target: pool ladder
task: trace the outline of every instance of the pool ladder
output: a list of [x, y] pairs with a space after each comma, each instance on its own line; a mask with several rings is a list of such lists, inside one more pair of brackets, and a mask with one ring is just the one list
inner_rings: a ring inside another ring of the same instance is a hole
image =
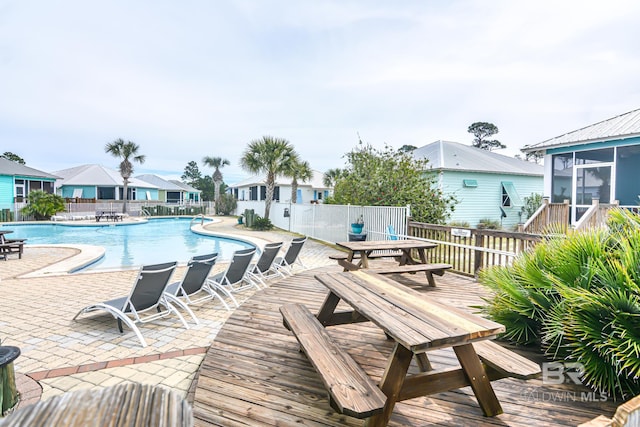
[[204, 214], [197, 214], [199, 215], [194, 216], [191, 221], [190, 224], [190, 228], [194, 221], [198, 220], [199, 218], [202, 226], [204, 223]]

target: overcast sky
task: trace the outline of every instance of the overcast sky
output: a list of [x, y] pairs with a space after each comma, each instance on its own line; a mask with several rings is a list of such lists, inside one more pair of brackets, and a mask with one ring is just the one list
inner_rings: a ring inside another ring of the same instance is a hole
[[344, 165], [343, 155], [357, 145], [358, 137], [376, 147], [409, 145], [422, 146], [440, 139], [472, 144], [467, 127], [478, 120], [494, 123], [501, 130], [495, 137], [508, 146], [501, 154], [514, 155], [526, 144], [533, 144], [640, 107], [640, 1], [620, 1], [397, 1], [139, 0], [113, 1], [0, 0], [0, 153], [10, 151], [23, 157], [29, 166], [50, 172], [92, 162], [116, 169], [119, 161], [104, 152], [105, 144], [121, 137], [139, 144], [147, 162], [135, 166], [135, 174], [150, 173], [179, 178], [188, 162], [197, 161], [203, 174], [213, 172], [200, 161], [205, 156], [221, 156], [232, 163], [221, 171], [229, 184], [248, 176], [238, 164], [248, 142], [268, 134], [289, 140], [304, 159], [321, 172]]

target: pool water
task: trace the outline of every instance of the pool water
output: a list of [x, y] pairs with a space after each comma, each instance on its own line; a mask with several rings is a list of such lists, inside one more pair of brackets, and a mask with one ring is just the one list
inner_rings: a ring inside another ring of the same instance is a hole
[[215, 252], [219, 253], [218, 260], [230, 260], [236, 250], [252, 247], [250, 244], [242, 241], [197, 234], [190, 230], [191, 218], [164, 218], [162, 219], [152, 219], [145, 223], [121, 225], [108, 224], [92, 226], [67, 226], [60, 224], [6, 224], [1, 228], [14, 230], [9, 237], [13, 239], [27, 239], [27, 244], [83, 244], [101, 246], [105, 248], [105, 256], [82, 270], [90, 270], [122, 268], [173, 261], [185, 264], [192, 256]]

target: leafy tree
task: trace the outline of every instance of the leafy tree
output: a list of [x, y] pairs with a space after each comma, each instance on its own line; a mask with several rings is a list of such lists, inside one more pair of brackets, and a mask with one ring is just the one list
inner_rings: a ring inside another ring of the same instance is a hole
[[541, 164], [540, 163], [544, 157], [543, 153], [539, 151], [535, 151], [537, 152], [529, 152], [525, 153], [525, 160], [533, 162], [537, 164]]
[[25, 215], [33, 215], [38, 220], [46, 220], [57, 213], [65, 210], [64, 199], [60, 196], [55, 194], [51, 194], [41, 190], [33, 190], [28, 195], [28, 204], [20, 210]]
[[197, 188], [196, 185], [202, 178], [202, 174], [199, 169], [197, 163], [194, 161], [190, 161], [184, 169], [184, 173], [181, 177], [182, 181], [188, 184]]
[[253, 174], [266, 173], [266, 190], [265, 211], [264, 218], [268, 219], [271, 204], [273, 197], [275, 186], [275, 179], [278, 174], [285, 174], [290, 167], [291, 163], [299, 161], [299, 158], [290, 142], [285, 139], [268, 136], [264, 136], [260, 139], [251, 141], [245, 150], [240, 161], [242, 168]]
[[475, 137], [472, 146], [489, 151], [496, 149], [506, 148], [506, 146], [497, 140], [489, 140], [489, 138], [499, 132], [498, 127], [491, 123], [483, 122], [475, 122], [468, 127], [468, 132], [473, 134]]
[[298, 180], [303, 182], [308, 181], [313, 177], [313, 171], [307, 161], [298, 161], [290, 163], [288, 171], [285, 171], [285, 175], [292, 178], [291, 189], [291, 203], [297, 203], [297, 190], [299, 185]]
[[211, 176], [204, 176], [198, 180], [193, 186], [202, 191], [201, 196], [203, 201], [215, 201], [215, 186]]
[[26, 164], [25, 160], [19, 156], [11, 152], [4, 152], [0, 157], [4, 158], [6, 159], [23, 165]]
[[346, 155], [347, 165], [335, 184], [333, 196], [328, 203], [379, 206], [402, 206], [411, 205], [411, 214], [416, 221], [432, 223], [444, 223], [454, 207], [455, 199], [450, 196], [445, 196], [437, 186], [437, 176], [427, 170], [427, 159], [414, 159], [408, 152], [399, 152], [388, 147], [383, 150], [377, 150], [369, 145], [361, 143], [356, 148]]
[[120, 138], [110, 143], [107, 143], [105, 147], [105, 152], [122, 159], [119, 165], [119, 171], [123, 179], [123, 193], [124, 197], [123, 206], [123, 213], [127, 213], [128, 187], [129, 180], [134, 170], [132, 162], [144, 163], [146, 156], [138, 154], [139, 145], [129, 141], [126, 142]]
[[215, 168], [212, 178], [214, 185], [215, 191], [214, 200], [217, 201], [220, 196], [220, 187], [223, 182], [223, 176], [219, 169], [226, 165], [230, 165], [229, 160], [218, 157], [211, 157], [207, 156], [203, 158], [203, 163], [208, 166]]
[[326, 171], [323, 176], [323, 184], [327, 187], [334, 187], [335, 184], [338, 178], [341, 176], [342, 170], [338, 168], [334, 168]]
[[531, 195], [527, 197], [524, 197], [524, 205], [522, 208], [523, 213], [526, 218], [530, 218], [542, 205], [543, 201], [543, 196], [538, 193], [531, 193]]
[[412, 145], [408, 145], [406, 144], [404, 145], [398, 149], [398, 151], [403, 152], [411, 152], [417, 149], [417, 147]]

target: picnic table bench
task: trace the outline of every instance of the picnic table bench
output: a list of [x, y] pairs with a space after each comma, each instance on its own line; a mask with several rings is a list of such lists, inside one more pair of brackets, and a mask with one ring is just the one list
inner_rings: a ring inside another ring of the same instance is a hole
[[24, 249], [24, 245], [25, 239], [9, 239], [5, 238], [5, 235], [14, 232], [11, 230], [0, 230], [0, 257], [7, 261], [7, 255], [14, 254], [18, 254], [18, 258], [21, 260]]
[[[318, 274], [314, 276], [330, 290], [315, 319], [303, 305], [286, 305], [281, 308], [284, 323], [294, 334], [308, 358], [321, 377], [329, 393], [332, 407], [342, 413], [366, 419], [365, 426], [386, 426], [396, 402], [468, 386], [472, 389], [484, 414], [489, 417], [502, 413], [502, 408], [491, 386], [491, 381], [508, 376], [531, 378], [540, 374], [540, 366], [489, 340], [505, 330], [502, 325], [455, 308], [449, 307], [425, 295], [378, 274], [362, 271]], [[343, 348], [338, 345], [321, 326], [325, 327], [369, 321], [381, 328], [388, 338], [395, 341], [394, 349], [388, 358], [387, 366], [377, 388], [385, 395], [383, 410], [379, 409], [381, 396], [371, 388], [371, 380]], [[452, 348], [460, 364], [460, 368], [433, 369], [427, 355], [430, 350]], [[421, 372], [409, 375], [409, 366], [414, 356]], [[352, 311], [335, 311], [341, 300], [352, 307]]]

